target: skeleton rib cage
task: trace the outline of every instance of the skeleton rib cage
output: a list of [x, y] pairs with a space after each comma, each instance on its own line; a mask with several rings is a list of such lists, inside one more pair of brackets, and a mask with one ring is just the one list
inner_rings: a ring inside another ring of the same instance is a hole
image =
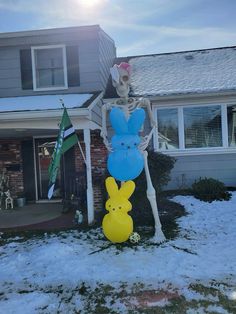
[[113, 107], [117, 107], [123, 110], [126, 116], [128, 119], [132, 112], [138, 108], [143, 108], [147, 110], [148, 115], [151, 126], [151, 130], [149, 134], [145, 136], [141, 136], [141, 142], [138, 148], [142, 152], [144, 152], [149, 144], [150, 141], [157, 127], [156, 122], [155, 122], [151, 108], [151, 105], [149, 100], [145, 98], [123, 98], [110, 103], [105, 103], [102, 107], [102, 123], [101, 136], [106, 147], [109, 152], [112, 152], [112, 148], [107, 135], [107, 112], [111, 110]]

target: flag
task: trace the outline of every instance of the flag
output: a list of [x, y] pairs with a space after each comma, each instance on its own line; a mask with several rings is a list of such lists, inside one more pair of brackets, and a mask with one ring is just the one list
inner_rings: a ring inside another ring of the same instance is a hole
[[61, 155], [71, 148], [71, 147], [77, 143], [78, 143], [78, 139], [67, 112], [66, 108], [64, 108], [62, 119], [60, 125], [60, 129], [56, 144], [55, 145], [54, 151], [53, 153], [51, 162], [49, 166], [49, 180], [48, 199], [51, 199], [53, 193], [57, 175], [58, 169], [60, 166], [60, 161]]

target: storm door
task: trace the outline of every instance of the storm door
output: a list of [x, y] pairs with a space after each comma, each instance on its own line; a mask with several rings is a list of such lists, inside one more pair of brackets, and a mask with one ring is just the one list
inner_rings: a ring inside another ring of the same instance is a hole
[[[36, 167], [37, 171], [37, 184], [38, 200], [42, 200], [47, 199], [48, 189], [49, 178], [48, 167], [49, 167], [55, 144], [56, 139], [50, 138], [45, 138], [41, 139], [36, 139], [35, 142]], [[63, 198], [64, 193], [63, 174], [64, 158], [61, 158], [61, 164], [58, 170], [57, 178], [55, 186], [53, 195], [53, 199], [59, 199]]]

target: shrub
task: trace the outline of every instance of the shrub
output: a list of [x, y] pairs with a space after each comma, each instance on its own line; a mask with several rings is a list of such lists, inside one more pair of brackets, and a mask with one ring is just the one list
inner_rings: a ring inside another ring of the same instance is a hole
[[215, 200], [229, 200], [231, 197], [231, 193], [227, 192], [226, 188], [224, 184], [218, 180], [211, 178], [203, 178], [205, 179], [200, 178], [199, 180], [195, 182], [192, 186], [193, 194], [196, 198], [202, 200], [202, 201], [211, 202]]
[[[148, 163], [150, 174], [152, 181], [154, 187], [157, 193], [161, 192], [163, 187], [169, 182], [170, 178], [170, 172], [173, 167], [175, 162], [175, 158], [169, 156], [161, 153], [155, 152], [150, 150], [149, 152], [148, 150]], [[139, 177], [135, 179], [136, 186], [140, 192], [142, 191], [146, 191], [146, 179], [145, 172], [143, 169], [143, 171]]]
[[[151, 207], [146, 194], [147, 186], [145, 173], [144, 169], [140, 176], [134, 180], [136, 185], [135, 192], [131, 198], [131, 202], [133, 206], [133, 210], [130, 213], [134, 220], [135, 224], [140, 225], [153, 225], [154, 223]], [[157, 195], [161, 192], [164, 186], [169, 182], [171, 169], [173, 168], [175, 162], [175, 158], [169, 156], [164, 154], [152, 151], [148, 151], [148, 162], [150, 174], [152, 181], [152, 183], [156, 191]]]

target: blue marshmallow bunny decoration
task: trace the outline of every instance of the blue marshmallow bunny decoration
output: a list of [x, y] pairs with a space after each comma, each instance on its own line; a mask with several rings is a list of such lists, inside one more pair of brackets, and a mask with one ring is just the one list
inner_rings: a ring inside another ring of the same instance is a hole
[[116, 179], [121, 181], [125, 181], [132, 180], [139, 176], [143, 169], [144, 165], [143, 156], [139, 150], [138, 147], [141, 141], [141, 140], [138, 134], [140, 129], [144, 122], [145, 118], [145, 113], [144, 109], [140, 108], [134, 110], [130, 117], [127, 121], [123, 111], [118, 108], [112, 108], [110, 112], [110, 118], [111, 124], [116, 134], [112, 137], [111, 142], [113, 151], [109, 154], [108, 159], [108, 170], [112, 176]]

